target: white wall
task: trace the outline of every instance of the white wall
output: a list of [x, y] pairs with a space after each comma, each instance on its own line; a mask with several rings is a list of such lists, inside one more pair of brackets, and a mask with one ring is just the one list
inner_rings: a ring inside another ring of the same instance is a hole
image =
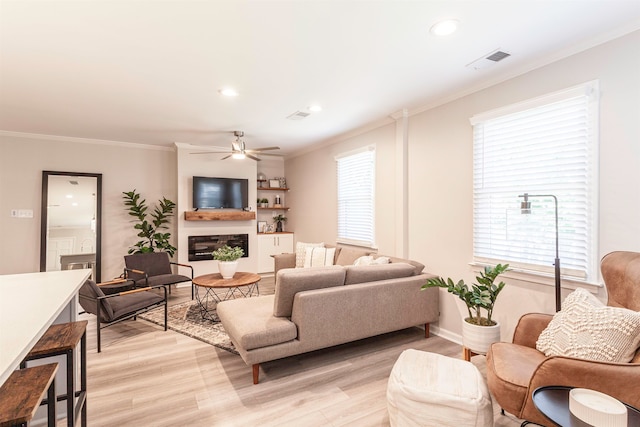
[[380, 252], [395, 253], [395, 231], [393, 227], [395, 220], [395, 208], [393, 195], [395, 168], [395, 125], [391, 124], [353, 138], [340, 144], [335, 144], [319, 150], [287, 160], [285, 164], [288, 185], [292, 188], [288, 195], [291, 208], [291, 225], [296, 234], [296, 241], [336, 243], [337, 234], [336, 166], [335, 156], [369, 145], [376, 145], [375, 239]]
[[[598, 251], [600, 256], [614, 250], [640, 250], [640, 117], [640, 55], [637, 48], [640, 44], [640, 31], [628, 35], [446, 104], [411, 116], [408, 128], [409, 207], [408, 242], [410, 257], [426, 264], [428, 273], [473, 281], [475, 274], [469, 265], [472, 260], [472, 130], [468, 118], [481, 112], [528, 99], [594, 79], [599, 79], [601, 92], [600, 135], [600, 190]], [[393, 254], [396, 250], [392, 236], [402, 230], [395, 230], [394, 214], [385, 208], [394, 200], [394, 186], [387, 183], [394, 178], [394, 125], [389, 125], [288, 160], [285, 164], [288, 179], [305, 189], [303, 194], [295, 193], [291, 204], [295, 206], [296, 238], [302, 241], [335, 241], [335, 176], [334, 155], [361, 145], [376, 143], [379, 148], [377, 159], [378, 174], [376, 197], [376, 231], [381, 253]], [[497, 319], [503, 324], [502, 339], [509, 340], [518, 317], [525, 312], [554, 312], [553, 288], [539, 283], [510, 280], [496, 306]], [[433, 330], [457, 340], [461, 331], [461, 319], [454, 297], [442, 290], [440, 324]], [[605, 298], [605, 291], [591, 288], [601, 298]]]
[[178, 191], [177, 209], [178, 213], [178, 262], [193, 265], [195, 276], [218, 272], [217, 261], [200, 261], [192, 262], [188, 261], [188, 236], [193, 235], [244, 234], [249, 234], [249, 257], [239, 259], [239, 271], [256, 271], [257, 266], [256, 249], [256, 221], [185, 221], [184, 216], [184, 211], [192, 211], [192, 176], [240, 178], [249, 180], [249, 203], [255, 212], [256, 186], [256, 179], [257, 175], [256, 162], [252, 161], [219, 160], [221, 156], [214, 154], [194, 155], [189, 152], [202, 150], [192, 150], [183, 145], [178, 145], [177, 165]]
[[[175, 154], [172, 149], [154, 149], [131, 145], [113, 144], [97, 141], [82, 141], [71, 138], [53, 138], [29, 136], [19, 137], [0, 134], [0, 235], [2, 239], [0, 246], [0, 274], [13, 274], [39, 271], [41, 184], [43, 170], [103, 173], [102, 252], [102, 280], [121, 275], [128, 247], [137, 241], [136, 233], [122, 203], [122, 192], [136, 189], [152, 204], [163, 196], [176, 201], [176, 179]], [[32, 209], [35, 217], [27, 219], [9, 217], [11, 209]], [[171, 232], [175, 237], [175, 220]]]

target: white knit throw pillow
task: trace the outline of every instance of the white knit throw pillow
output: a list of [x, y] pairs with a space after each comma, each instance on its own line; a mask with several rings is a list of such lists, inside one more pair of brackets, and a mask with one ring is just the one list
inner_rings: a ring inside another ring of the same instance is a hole
[[305, 252], [307, 247], [323, 247], [325, 246], [324, 242], [316, 243], [312, 243], [296, 242], [296, 262], [295, 267], [300, 268], [304, 267], [305, 256]]
[[632, 310], [607, 306], [586, 290], [579, 287], [567, 297], [562, 305], [562, 310], [554, 315], [553, 319], [547, 327], [540, 335], [536, 344], [536, 348], [547, 356], [559, 355], [599, 361], [614, 362], [627, 362], [631, 361], [640, 343], [640, 313]]
[[312, 267], [329, 266], [334, 264], [335, 248], [309, 247], [307, 247], [305, 252], [304, 267], [307, 268]]

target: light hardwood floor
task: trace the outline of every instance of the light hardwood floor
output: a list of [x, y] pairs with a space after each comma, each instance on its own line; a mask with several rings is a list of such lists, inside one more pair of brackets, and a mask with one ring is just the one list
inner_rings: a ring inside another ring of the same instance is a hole
[[[96, 353], [95, 316], [81, 315], [90, 321], [88, 337], [88, 422], [90, 426], [281, 426], [389, 426], [386, 404], [386, 387], [389, 374], [395, 361], [403, 350], [413, 348], [459, 358], [461, 354], [461, 346], [436, 336], [425, 339], [423, 329], [413, 328], [327, 349], [263, 364], [258, 385], [252, 385], [251, 369], [236, 355], [169, 330], [165, 333], [162, 328], [142, 320], [124, 322], [102, 330], [102, 353]], [[519, 426], [519, 421], [511, 416], [497, 414], [498, 409], [494, 403], [495, 426]], [[179, 288], [170, 295], [170, 305], [190, 299], [190, 288]], [[265, 278], [260, 283], [261, 294], [273, 293], [273, 278]], [[476, 356], [472, 361], [484, 372], [484, 357]]]

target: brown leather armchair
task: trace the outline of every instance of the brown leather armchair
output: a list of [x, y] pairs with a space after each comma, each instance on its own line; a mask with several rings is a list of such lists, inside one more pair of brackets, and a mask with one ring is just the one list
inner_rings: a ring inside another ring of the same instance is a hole
[[[560, 356], [547, 357], [536, 349], [536, 342], [540, 334], [550, 322], [553, 316], [545, 314], [527, 314], [522, 316], [516, 327], [512, 343], [493, 343], [487, 355], [487, 376], [488, 386], [494, 398], [504, 410], [522, 419], [543, 425], [551, 425], [550, 421], [536, 409], [532, 399], [532, 392], [540, 386], [555, 385], [589, 388], [608, 394], [635, 407], [640, 407], [640, 349], [636, 351], [635, 355], [630, 363], [610, 363]], [[607, 305], [615, 307], [623, 307], [640, 312], [640, 253], [632, 252], [613, 252], [602, 258], [601, 269], [608, 295]]]

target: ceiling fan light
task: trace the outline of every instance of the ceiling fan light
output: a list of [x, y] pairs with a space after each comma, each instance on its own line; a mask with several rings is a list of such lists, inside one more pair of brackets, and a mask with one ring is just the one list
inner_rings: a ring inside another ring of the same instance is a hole
[[233, 153], [231, 158], [241, 160], [246, 158], [246, 157], [245, 153], [237, 152], [239, 153]]

